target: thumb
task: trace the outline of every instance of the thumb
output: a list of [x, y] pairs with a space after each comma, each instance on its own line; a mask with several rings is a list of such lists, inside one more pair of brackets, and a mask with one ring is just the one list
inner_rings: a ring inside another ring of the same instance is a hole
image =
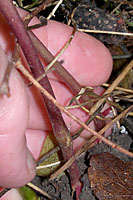
[[[29, 108], [27, 92], [23, 81], [15, 69], [13, 69], [10, 78], [9, 82], [10, 92], [10, 97], [5, 96], [0, 96], [0, 124], [1, 122], [0, 129], [0, 159], [1, 157], [0, 166], [0, 186], [5, 187], [19, 187], [25, 184], [31, 180], [35, 175], [35, 164], [34, 160], [26, 146], [25, 132], [27, 129], [28, 120], [29, 112]], [[2, 81], [5, 69], [8, 63], [6, 56], [3, 50], [0, 47], [0, 58], [1, 62], [0, 69], [0, 83]]]

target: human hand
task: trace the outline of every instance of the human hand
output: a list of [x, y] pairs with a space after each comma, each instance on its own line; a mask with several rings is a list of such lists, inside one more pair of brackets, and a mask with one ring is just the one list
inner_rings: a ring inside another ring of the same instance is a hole
[[[46, 110], [41, 97], [38, 91], [35, 87], [29, 88], [26, 86], [25, 82], [17, 70], [13, 68], [9, 83], [11, 96], [9, 98], [5, 96], [0, 97], [0, 119], [1, 123], [0, 130], [0, 156], [1, 160], [0, 169], [0, 186], [7, 187], [19, 187], [32, 180], [35, 175], [35, 162], [31, 155], [31, 152], [35, 159], [38, 158], [43, 144], [49, 131], [51, 130], [51, 127]], [[104, 46], [104, 45], [94, 38], [88, 35], [79, 32], [76, 33], [72, 42], [60, 59], [64, 61], [63, 65], [74, 77], [82, 86], [98, 86], [107, 80], [112, 70], [112, 59], [108, 50]], [[49, 21], [47, 26], [33, 31], [46, 46], [50, 50], [53, 55], [56, 55], [68, 39], [72, 31], [72, 28], [54, 21]], [[7, 29], [6, 25], [3, 21], [2, 16], [0, 16], [0, 21], [2, 22], [0, 25], [0, 53], [1, 67], [0, 82], [2, 81], [4, 70], [11, 56], [13, 43], [14, 39], [11, 34], [11, 30]], [[48, 76], [57, 100], [66, 106], [72, 97], [70, 90], [62, 83], [59, 80], [52, 72]], [[72, 134], [80, 127], [69, 118], [63, 114], [64, 119]], [[85, 130], [82, 135], [75, 142], [73, 147], [77, 149], [84, 142], [84, 138], [91, 135]], [[82, 121], [86, 121], [88, 117], [84, 112], [78, 109], [70, 111], [79, 117]], [[31, 23], [38, 23], [37, 19], [33, 19]], [[91, 122], [91, 128], [95, 129], [94, 124]], [[20, 11], [22, 16], [25, 12]]]

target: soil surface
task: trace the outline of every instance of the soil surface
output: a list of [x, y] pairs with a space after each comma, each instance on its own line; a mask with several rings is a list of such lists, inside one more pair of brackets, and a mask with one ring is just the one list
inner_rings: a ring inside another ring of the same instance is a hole
[[[116, 150], [115, 150], [103, 143], [99, 143], [94, 147], [83, 155], [77, 159], [81, 178], [81, 182], [82, 180], [83, 186], [82, 191], [80, 196], [80, 200], [97, 200], [97, 198], [93, 193], [90, 186], [88, 178], [88, 172], [89, 162], [92, 155], [98, 154], [104, 152], [108, 152], [114, 155], [122, 160], [126, 162], [129, 161], [133, 161], [133, 159], [127, 156]], [[36, 177], [33, 181], [34, 184], [38, 186], [50, 195], [53, 199], [54, 200], [73, 200], [77, 198], [73, 197], [73, 199], [71, 195], [70, 181], [68, 175], [64, 175], [59, 179], [57, 179], [53, 181], [49, 181], [49, 180], [42, 177]], [[114, 132], [116, 133], [112, 133], [112, 135], [108, 137], [110, 139], [117, 144], [126, 149], [131, 150], [132, 144], [133, 146], [133, 141], [130, 135], [125, 133], [123, 134], [119, 132]], [[40, 200], [46, 200], [48, 199], [41, 195]]]

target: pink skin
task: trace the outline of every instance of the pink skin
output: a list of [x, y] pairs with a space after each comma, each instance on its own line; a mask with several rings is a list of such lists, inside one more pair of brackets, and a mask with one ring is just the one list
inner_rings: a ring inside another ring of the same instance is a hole
[[[33, 158], [30, 153], [30, 151], [36, 160], [39, 156], [39, 153], [48, 133], [52, 129], [43, 103], [40, 95], [35, 87], [27, 88], [27, 86], [16, 69], [13, 69], [11, 75], [9, 84], [11, 96], [9, 98], [5, 96], [0, 97], [0, 157], [1, 158], [0, 165], [0, 186], [5, 187], [19, 187], [25, 184], [34, 178], [35, 174], [35, 163]], [[109, 77], [112, 70], [112, 59], [110, 54], [104, 45], [94, 38], [86, 34], [77, 32], [71, 44], [60, 59], [64, 61], [63, 65], [78, 81], [81, 85], [88, 86], [86, 85], [97, 86], [106, 81]], [[47, 26], [33, 31], [45, 45], [46, 45], [53, 55], [56, 55], [68, 39], [72, 31], [72, 28], [60, 23], [53, 21], [49, 21]], [[1, 15], [0, 16], [0, 40], [0, 56], [1, 64], [0, 83], [3, 77], [5, 67], [10, 59], [13, 47], [13, 36], [10, 29], [4, 21]], [[66, 106], [72, 97], [72, 94], [68, 88], [62, 83], [59, 80], [54, 73], [49, 73], [49, 78], [57, 100]], [[79, 126], [69, 118], [63, 114], [64, 119], [72, 134], [78, 130]], [[91, 135], [85, 130], [82, 135], [74, 141], [74, 148], [77, 150], [84, 142], [86, 137]], [[86, 121], [88, 117], [84, 112], [76, 108], [75, 110], [70, 111], [82, 119], [82, 121]], [[35, 17], [31, 23], [33, 24], [39, 22]], [[25, 12], [19, 10], [21, 16], [25, 16]], [[91, 123], [91, 127], [95, 130], [94, 123]]]

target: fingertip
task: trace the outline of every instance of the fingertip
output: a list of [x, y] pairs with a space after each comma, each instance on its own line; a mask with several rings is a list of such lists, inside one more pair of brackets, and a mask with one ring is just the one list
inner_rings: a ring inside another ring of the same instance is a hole
[[[113, 65], [112, 57], [109, 51], [104, 45], [104, 44], [99, 41], [93, 37], [85, 33], [80, 32], [76, 32], [73, 39], [71, 43], [60, 58], [59, 59], [59, 60], [63, 60], [63, 65], [81, 85], [88, 86], [97, 86], [107, 81], [112, 71], [112, 63]], [[72, 27], [66, 25], [57, 21], [49, 20], [47, 25], [38, 29], [32, 30], [35, 34], [54, 56], [58, 54], [59, 52], [64, 46], [68, 40], [72, 32]], [[26, 14], [27, 13], [23, 10], [18, 8], [18, 10], [20, 14], [23, 18]], [[53, 78], [57, 80], [59, 80], [55, 73], [50, 73], [49, 78]], [[31, 20], [31, 25], [38, 23], [38, 19], [37, 18], [33, 18], [32, 22]]]
[[[106, 81], [109, 77], [111, 73], [112, 69], [112, 57], [109, 51], [104, 45], [104, 44], [99, 41], [93, 37], [87, 34], [79, 32], [76, 32], [73, 39], [71, 43], [60, 58], [59, 60], [63, 60], [63, 65], [74, 77], [81, 85], [88, 86], [86, 85], [93, 86], [97, 86], [101, 84]], [[64, 24], [54, 21], [50, 20], [48, 23], [47, 27], [48, 37], [48, 49], [51, 51], [53, 55], [57, 55], [57, 54], [60, 50], [65, 45], [69, 38], [72, 32], [72, 27], [70, 27]], [[53, 76], [52, 74], [51, 77]]]
[[1, 160], [0, 169], [0, 185], [3, 187], [11, 188], [16, 187], [20, 187], [26, 184], [34, 178], [35, 174], [35, 163], [34, 159], [29, 151], [26, 146], [26, 140], [23, 138], [15, 138], [18, 136], [7, 135], [3, 134], [2, 136], [1, 134], [1, 148], [2, 146], [0, 153]]
[[[25, 132], [27, 128], [28, 122], [29, 113], [28, 108], [29, 110], [28, 98], [25, 86], [23, 81], [20, 76], [14, 68], [11, 73], [9, 82], [10, 90], [10, 97], [5, 96], [1, 96], [0, 101], [0, 120], [1, 124], [0, 129], [0, 159], [1, 157], [0, 164], [0, 186], [7, 187], [17, 187], [21, 186], [25, 184], [34, 178], [35, 174], [35, 162], [27, 149], [26, 145]], [[1, 69], [0, 80], [4, 78], [1, 76], [5, 66], [6, 69], [7, 61], [6, 56], [2, 50], [0, 50], [1, 65]]]

